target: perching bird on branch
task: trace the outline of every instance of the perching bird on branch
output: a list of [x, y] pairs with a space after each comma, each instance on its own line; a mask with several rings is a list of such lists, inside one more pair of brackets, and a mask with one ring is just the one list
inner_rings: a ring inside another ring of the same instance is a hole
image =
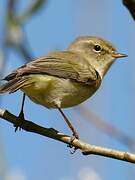
[[[0, 87], [0, 93], [5, 93], [7, 92], [12, 93], [20, 89], [22, 91], [34, 102], [48, 108], [57, 108], [60, 112], [76, 138], [80, 138], [70, 122], [61, 109], [62, 108], [66, 108], [78, 105], [86, 100], [90, 97], [96, 92], [100, 85], [104, 76], [110, 67], [115, 61], [115, 59], [120, 58], [126, 57], [128, 55], [118, 53], [114, 47], [110, 43], [103, 39], [96, 37], [88, 36], [84, 36], [76, 39], [66, 50], [57, 52], [50, 53], [49, 55], [38, 58], [28, 63], [14, 71], [3, 79], [8, 81]], [[24, 118], [23, 110], [24, 100], [19, 118], [22, 119]]]

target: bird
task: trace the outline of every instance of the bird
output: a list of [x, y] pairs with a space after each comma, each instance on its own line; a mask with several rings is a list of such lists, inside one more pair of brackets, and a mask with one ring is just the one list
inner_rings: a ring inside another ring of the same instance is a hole
[[[24, 115], [23, 110], [25, 95], [27, 95], [34, 103], [39, 104], [47, 108], [52, 109], [58, 109], [61, 114], [72, 132], [75, 138], [79, 139], [79, 135], [65, 114], [62, 109], [72, 107], [78, 105], [82, 103], [93, 95], [99, 88], [105, 75], [111, 66], [117, 58], [122, 58], [128, 56], [126, 54], [118, 53], [115, 47], [111, 43], [104, 39], [99, 37], [91, 36], [82, 36], [77, 38], [70, 44], [68, 48], [62, 51], [52, 52], [45, 56], [39, 57], [20, 67], [5, 77], [4, 79], [6, 82], [0, 86], [0, 94], [8, 92], [13, 93], [19, 90], [21, 90], [24, 94], [23, 102], [20, 114], [19, 115], [20, 119], [24, 119]], [[15, 128], [17, 129], [20, 124]]]

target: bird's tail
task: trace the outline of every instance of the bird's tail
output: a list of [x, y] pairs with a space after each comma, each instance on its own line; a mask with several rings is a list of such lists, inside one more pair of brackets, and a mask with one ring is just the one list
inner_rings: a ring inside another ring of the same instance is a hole
[[7, 92], [11, 93], [15, 92], [21, 88], [25, 86], [29, 86], [27, 85], [31, 84], [29, 80], [28, 76], [26, 76], [22, 77], [14, 78], [10, 80], [4, 84], [0, 86], [0, 93], [5, 93]]

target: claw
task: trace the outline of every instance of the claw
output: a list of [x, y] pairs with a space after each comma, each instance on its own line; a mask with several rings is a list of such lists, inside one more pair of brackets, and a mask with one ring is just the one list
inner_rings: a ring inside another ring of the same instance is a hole
[[70, 143], [66, 146], [72, 149], [73, 147], [73, 150], [70, 150], [70, 154], [74, 154], [78, 148], [74, 147], [72, 144], [75, 139], [79, 139], [79, 138], [78, 134], [74, 135], [74, 133], [72, 138], [71, 136]]
[[78, 148], [74, 147], [73, 148], [72, 152], [70, 149], [70, 154], [75, 154], [75, 153]]

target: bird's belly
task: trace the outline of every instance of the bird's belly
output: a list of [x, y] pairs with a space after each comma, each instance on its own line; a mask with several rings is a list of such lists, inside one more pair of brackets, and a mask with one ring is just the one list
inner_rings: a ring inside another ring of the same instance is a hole
[[[40, 85], [41, 83], [41, 78], [40, 81], [36, 81], [33, 85], [22, 89], [27, 95], [30, 99], [36, 103], [44, 106], [48, 108], [56, 108], [57, 106], [62, 108], [66, 108], [71, 107], [77, 105], [81, 103], [93, 95], [93, 94], [97, 89], [97, 87], [88, 85], [85, 85], [81, 83], [74, 82], [68, 79], [62, 79], [54, 77], [51, 77], [51, 81], [43, 82], [41, 84], [46, 83], [46, 85]], [[45, 78], [44, 81], [46, 81]]]
[[[62, 108], [66, 108], [74, 106], [79, 104], [83, 102], [89, 98], [93, 93], [93, 91], [91, 91], [91, 88], [87, 86], [85, 86], [81, 84], [79, 84], [73, 83], [72, 86], [73, 87], [71, 87], [67, 89], [66, 88], [67, 92], [65, 91], [62, 96], [61, 99], [60, 107]], [[62, 94], [62, 93], [61, 91], [60, 94]]]

